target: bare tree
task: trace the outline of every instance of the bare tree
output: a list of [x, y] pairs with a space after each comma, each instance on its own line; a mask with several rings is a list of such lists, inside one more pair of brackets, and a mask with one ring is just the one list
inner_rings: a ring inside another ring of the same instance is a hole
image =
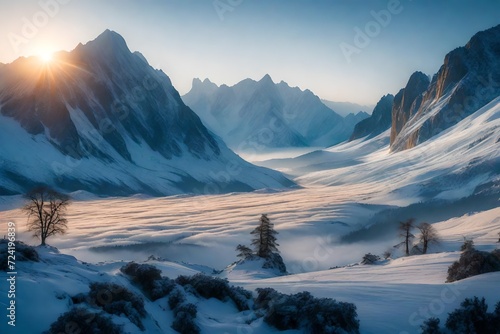
[[65, 233], [67, 229], [67, 220], [65, 217], [66, 210], [70, 202], [69, 196], [65, 195], [46, 187], [39, 187], [32, 190], [25, 195], [27, 202], [22, 209], [28, 216], [28, 231], [33, 232], [33, 235], [41, 240], [41, 245], [46, 245], [46, 239], [51, 236]]
[[419, 239], [422, 244], [422, 253], [425, 254], [427, 253], [428, 247], [430, 243], [438, 243], [439, 241], [439, 236], [436, 230], [431, 224], [424, 222], [417, 226], [421, 234], [420, 233]]
[[259, 226], [254, 229], [251, 233], [257, 236], [252, 240], [252, 244], [255, 248], [256, 255], [262, 258], [269, 258], [273, 252], [277, 253], [279, 252], [277, 248], [279, 245], [276, 241], [275, 235], [279, 233], [274, 230], [274, 225], [267, 216], [266, 214], [262, 214]]
[[412, 218], [404, 222], [400, 222], [399, 228], [400, 236], [400, 237], [404, 238], [403, 242], [402, 242], [405, 246], [405, 256], [409, 256], [410, 252], [409, 251], [409, 246], [410, 242], [414, 237], [414, 236], [411, 232], [411, 231], [414, 227], [414, 219]]

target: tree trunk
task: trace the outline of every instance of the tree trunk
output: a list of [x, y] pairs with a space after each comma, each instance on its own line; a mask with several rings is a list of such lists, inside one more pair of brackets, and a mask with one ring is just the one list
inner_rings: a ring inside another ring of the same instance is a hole
[[428, 245], [428, 241], [426, 240], [424, 240], [423, 245], [423, 254], [426, 254], [427, 253]]
[[405, 243], [406, 248], [405, 250], [406, 256], [409, 256], [409, 235], [407, 231]]

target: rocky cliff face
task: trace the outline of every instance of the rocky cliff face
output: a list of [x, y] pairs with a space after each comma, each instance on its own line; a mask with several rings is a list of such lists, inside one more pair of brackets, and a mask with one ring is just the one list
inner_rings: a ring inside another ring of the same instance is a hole
[[[409, 109], [405, 108], [404, 93], [396, 95], [393, 110], [393, 122], [391, 136], [391, 150], [398, 151], [413, 147], [452, 126], [479, 109], [500, 95], [500, 25], [478, 33], [463, 47], [457, 48], [446, 55], [444, 62], [437, 74], [435, 74], [429, 86], [422, 95], [415, 95], [413, 102], [406, 101], [406, 106], [410, 105]], [[422, 87], [425, 83], [422, 77], [421, 83]]]
[[408, 121], [416, 112], [420, 106], [422, 101], [422, 95], [427, 89], [429, 85], [429, 78], [423, 72], [415, 72], [410, 77], [406, 86], [397, 93], [393, 101], [392, 112], [392, 121], [390, 141], [392, 146], [396, 138]]
[[349, 140], [350, 141], [368, 136], [368, 138], [374, 137], [383, 132], [391, 127], [392, 111], [394, 96], [390, 94], [386, 94], [388, 95], [383, 96], [376, 105], [370, 117], [363, 120], [357, 123]]

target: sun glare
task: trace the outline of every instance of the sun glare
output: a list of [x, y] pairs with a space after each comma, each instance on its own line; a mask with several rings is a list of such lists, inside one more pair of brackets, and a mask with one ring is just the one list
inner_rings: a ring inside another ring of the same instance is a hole
[[42, 54], [41, 52], [39, 56], [41, 60], [45, 63], [52, 61], [53, 57], [52, 53], [48, 52], [43, 52]]

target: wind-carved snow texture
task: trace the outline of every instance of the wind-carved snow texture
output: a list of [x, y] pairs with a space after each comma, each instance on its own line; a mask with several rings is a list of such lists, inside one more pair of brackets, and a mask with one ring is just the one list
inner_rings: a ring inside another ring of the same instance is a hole
[[104, 195], [128, 195], [138, 193], [153, 195], [165, 195], [183, 193], [223, 193], [264, 188], [282, 188], [294, 184], [276, 172], [253, 166], [239, 158], [220, 140], [213, 137], [195, 114], [183, 102], [166, 74], [149, 66], [144, 57], [138, 53], [131, 53], [122, 37], [114, 32], [107, 30], [96, 39], [84, 45], [80, 44], [72, 52], [58, 52], [50, 64], [41, 64], [36, 57], [22, 58], [0, 69], [0, 138], [3, 144], [0, 150], [2, 156], [0, 194], [21, 193], [36, 184], [46, 184], [64, 191], [83, 190]]
[[262, 150], [273, 148], [313, 146], [331, 146], [347, 139], [351, 133], [356, 123], [367, 117], [366, 113], [361, 112], [347, 115], [344, 119], [322, 103], [320, 99], [309, 90], [302, 91], [298, 87], [293, 88], [283, 81], [277, 84], [273, 82], [270, 76], [266, 75], [259, 81], [246, 79], [231, 87], [224, 85], [219, 87], [206, 78], [203, 82], [194, 78], [191, 91], [183, 96], [183, 100], [197, 113], [208, 128], [218, 135], [233, 149], [237, 151]]

